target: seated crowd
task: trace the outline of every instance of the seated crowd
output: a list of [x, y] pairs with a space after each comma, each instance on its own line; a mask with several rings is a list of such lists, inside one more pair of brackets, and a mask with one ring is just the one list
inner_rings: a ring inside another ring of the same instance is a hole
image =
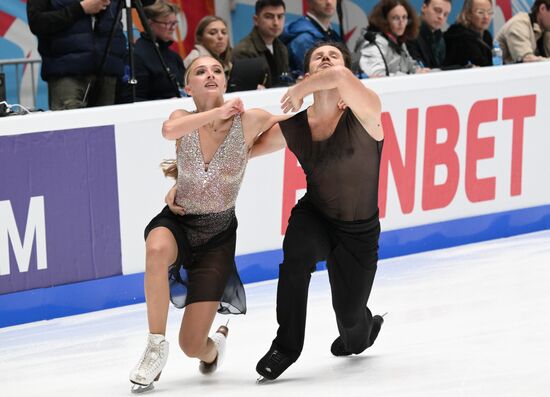
[[[179, 9], [168, 0], [150, 0], [144, 10], [150, 30], [141, 33], [135, 44], [133, 74], [128, 73], [130, 60], [123, 50], [124, 37], [120, 23], [116, 26], [111, 51], [103, 57], [98, 56], [100, 45], [92, 50], [89, 42], [106, 45], [116, 10], [111, 0], [75, 0], [56, 7], [46, 0], [28, 0], [27, 10], [30, 29], [38, 36], [40, 53], [42, 57], [42, 77], [48, 84], [50, 108], [54, 110], [177, 97], [184, 94], [183, 79], [186, 67], [198, 56], [211, 55], [221, 62], [229, 82], [228, 91], [288, 86], [304, 75], [302, 60], [306, 51], [320, 41], [345, 42], [340, 34], [332, 28], [331, 22], [336, 12], [336, 0], [307, 0], [308, 14], [285, 25], [286, 4], [283, 0], [256, 0], [251, 32], [232, 48], [227, 24], [222, 18], [212, 15], [206, 16], [198, 23], [195, 33], [195, 45], [184, 59], [171, 49], [177, 25]], [[379, 0], [368, 16], [368, 23], [354, 47], [354, 72], [361, 77], [381, 77], [462, 68], [492, 66], [495, 47], [501, 49], [503, 63], [544, 61], [550, 58], [550, 0], [535, 0], [529, 13], [520, 11], [493, 36], [489, 30], [494, 12], [492, 0], [465, 0], [456, 21], [445, 30], [452, 5], [450, 0], [424, 0], [419, 17], [408, 0]], [[119, 81], [115, 96], [114, 81]]]

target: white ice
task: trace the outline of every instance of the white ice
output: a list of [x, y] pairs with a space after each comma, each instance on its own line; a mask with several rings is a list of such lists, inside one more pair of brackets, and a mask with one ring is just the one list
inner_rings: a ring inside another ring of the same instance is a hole
[[[550, 396], [550, 230], [537, 233], [380, 261], [379, 268], [369, 305], [374, 313], [390, 312], [374, 346], [358, 356], [336, 358], [330, 355], [329, 347], [337, 332], [331, 304], [326, 272], [316, 272], [311, 282], [305, 347], [301, 357], [278, 381], [257, 386], [255, 367], [257, 361], [267, 350], [276, 331], [275, 306], [276, 283], [272, 281], [247, 285], [248, 315], [231, 317], [226, 360], [220, 371], [209, 378], [198, 373], [198, 361], [186, 357], [178, 348], [177, 335], [182, 312], [170, 309], [168, 334], [171, 350], [168, 363], [150, 396], [423, 396], [522, 396]], [[143, 350], [146, 338], [146, 316], [144, 303], [105, 311], [0, 329], [0, 397], [130, 396], [128, 374]], [[218, 316], [214, 326], [226, 322], [227, 316]]]

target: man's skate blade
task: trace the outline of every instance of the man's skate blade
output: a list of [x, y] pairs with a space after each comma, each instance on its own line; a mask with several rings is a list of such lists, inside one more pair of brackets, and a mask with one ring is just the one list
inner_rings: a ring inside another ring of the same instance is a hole
[[152, 382], [148, 385], [143, 385], [135, 383], [133, 383], [131, 388], [131, 392], [135, 394], [140, 394], [145, 393], [154, 389], [154, 382]]
[[256, 384], [260, 385], [267, 384], [274, 382], [274, 379], [269, 379], [265, 377], [260, 375], [257, 379], [256, 382]]

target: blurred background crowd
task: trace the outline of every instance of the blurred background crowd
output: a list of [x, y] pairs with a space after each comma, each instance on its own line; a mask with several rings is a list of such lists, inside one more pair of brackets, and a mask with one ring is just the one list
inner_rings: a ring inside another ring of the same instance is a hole
[[287, 86], [303, 78], [303, 58], [306, 50], [319, 41], [338, 41], [346, 44], [353, 54], [353, 71], [359, 78], [374, 78], [528, 62], [547, 61], [550, 56], [550, 0], [535, 0], [530, 3], [505, 0], [419, 0], [415, 3], [404, 0], [361, 1], [357, 0], [242, 0], [26, 0], [3, 0], [0, 6], [0, 99], [23, 104], [29, 107], [56, 110], [179, 97], [186, 96], [184, 78], [185, 68], [199, 55], [210, 55], [220, 60], [226, 72], [229, 92]]

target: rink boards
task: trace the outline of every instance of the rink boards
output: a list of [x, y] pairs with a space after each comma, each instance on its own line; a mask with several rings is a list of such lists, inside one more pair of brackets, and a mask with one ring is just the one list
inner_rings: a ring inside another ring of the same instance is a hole
[[[0, 119], [0, 327], [144, 301], [142, 286], [144, 263], [143, 229], [150, 219], [163, 208], [164, 195], [173, 182], [162, 177], [159, 162], [174, 157], [174, 144], [163, 139], [159, 129], [172, 110], [179, 108], [194, 109], [189, 98]], [[383, 123], [386, 136], [381, 167], [379, 202], [383, 234], [380, 241], [380, 256], [384, 258], [550, 228], [549, 137], [550, 115], [550, 72], [547, 64], [511, 66], [364, 81], [380, 94], [384, 108]], [[305, 180], [296, 159], [283, 151], [250, 161], [237, 204], [238, 228], [237, 263], [244, 283], [275, 278], [282, 255], [280, 248], [290, 209], [304, 191]], [[227, 95], [241, 97], [247, 108], [260, 107], [277, 114], [284, 88]]]

